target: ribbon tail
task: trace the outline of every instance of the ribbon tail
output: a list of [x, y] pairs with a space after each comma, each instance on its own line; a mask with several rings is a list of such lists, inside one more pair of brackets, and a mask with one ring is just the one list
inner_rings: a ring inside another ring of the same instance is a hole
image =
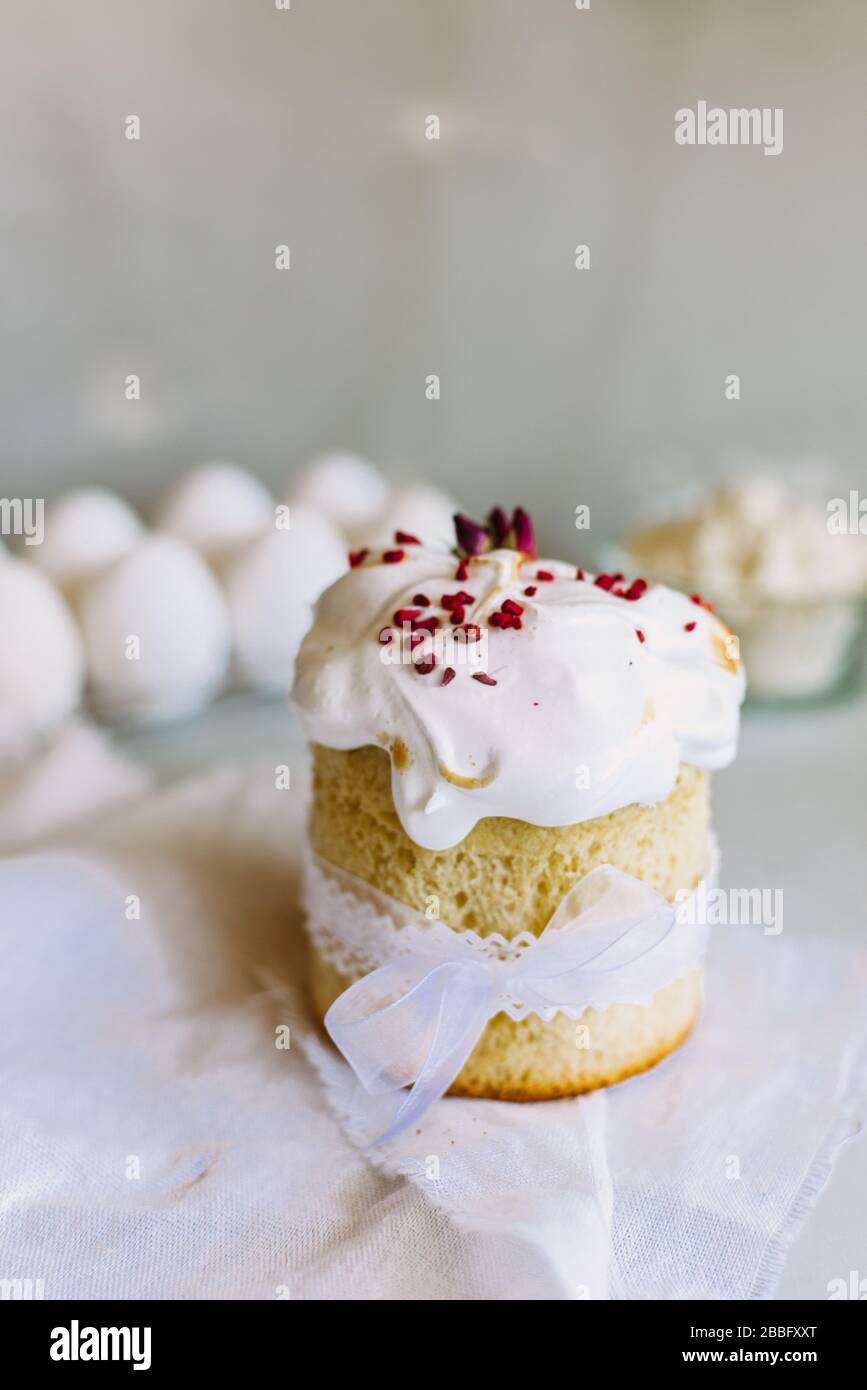
[[401, 1103], [391, 1123], [375, 1143], [382, 1143], [394, 1137], [420, 1118], [435, 1101], [441, 1098], [460, 1071], [479, 1039], [490, 1016], [490, 988], [487, 973], [473, 967], [458, 966], [456, 969], [474, 977], [454, 981], [452, 987], [444, 990], [433, 1040], [423, 1066], [409, 1092]]
[[413, 1124], [449, 1087], [480, 1037], [491, 1011], [492, 985], [489, 971], [481, 964], [445, 961], [437, 963], [398, 960], [379, 968], [350, 987], [329, 1009], [324, 1025], [369, 1095], [400, 1091], [412, 1081], [411, 1091], [403, 1098], [386, 1130], [373, 1143], [383, 1143]]

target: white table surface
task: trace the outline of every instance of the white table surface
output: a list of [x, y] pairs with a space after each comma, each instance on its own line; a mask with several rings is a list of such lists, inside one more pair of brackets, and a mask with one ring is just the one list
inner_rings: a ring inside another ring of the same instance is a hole
[[[867, 759], [867, 697], [807, 711], [771, 712], [749, 710], [745, 716], [738, 761], [714, 779], [715, 822], [723, 853], [723, 884], [784, 890], [784, 931], [819, 931], [867, 949], [867, 812], [865, 806]], [[129, 734], [120, 741], [130, 754], [152, 767], [161, 780], [187, 775], [219, 761], [264, 757], [299, 771], [307, 759], [299, 730], [284, 701], [229, 697], [218, 702], [200, 719], [164, 730]], [[852, 1269], [867, 1279], [867, 1133], [842, 1148], [834, 1172], [789, 1256], [779, 1291], [784, 1298], [826, 1299], [829, 1279], [848, 1278]], [[821, 1018], [804, 1019], [803, 1046], [809, 1048], [811, 1031], [821, 1027]]]

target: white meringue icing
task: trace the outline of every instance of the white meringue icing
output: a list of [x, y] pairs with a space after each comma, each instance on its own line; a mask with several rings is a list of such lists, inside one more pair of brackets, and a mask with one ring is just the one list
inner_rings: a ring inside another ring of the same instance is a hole
[[[734, 758], [745, 678], [722, 622], [682, 593], [657, 585], [632, 602], [576, 577], [574, 566], [499, 549], [469, 560], [467, 580], [455, 580], [455, 556], [408, 544], [402, 563], [382, 563], [379, 550], [336, 582], [319, 599], [314, 624], [300, 649], [292, 698], [311, 741], [345, 750], [375, 743], [391, 752], [394, 807], [409, 838], [434, 851], [457, 845], [483, 816], [511, 817], [544, 827], [578, 823], [634, 803], [655, 804], [672, 791], [681, 761], [705, 769], [720, 769]], [[428, 675], [388, 660], [378, 634], [421, 591], [431, 600], [422, 615], [450, 624], [439, 600], [463, 588], [475, 597], [464, 618], [484, 628], [506, 598], [522, 605], [521, 630], [488, 628], [487, 670], [497, 685], [482, 684], [461, 664], [448, 685], [442, 685], [442, 660]], [[537, 579], [540, 570], [555, 575], [552, 583]]]

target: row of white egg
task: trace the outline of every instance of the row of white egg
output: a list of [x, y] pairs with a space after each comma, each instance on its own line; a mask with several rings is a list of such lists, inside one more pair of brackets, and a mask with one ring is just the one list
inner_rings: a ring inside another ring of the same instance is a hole
[[329, 454], [314, 462], [290, 487], [282, 504], [249, 472], [227, 463], [205, 464], [179, 481], [164, 498], [150, 531], [119, 496], [98, 488], [69, 493], [46, 508], [42, 541], [0, 556], [0, 746], [51, 729], [78, 706], [85, 686], [92, 709], [103, 717], [155, 723], [195, 713], [227, 685], [282, 692], [290, 687], [295, 656], [318, 594], [345, 570], [347, 546], [390, 541], [398, 527], [447, 543], [456, 504], [440, 490], [422, 485], [393, 489], [369, 463], [353, 455]]

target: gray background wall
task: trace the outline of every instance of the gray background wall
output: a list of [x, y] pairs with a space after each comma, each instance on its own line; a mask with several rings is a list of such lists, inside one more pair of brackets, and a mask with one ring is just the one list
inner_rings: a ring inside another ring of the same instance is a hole
[[[570, 536], [573, 503], [586, 500], [606, 526], [660, 481], [711, 470], [722, 451], [747, 445], [785, 458], [820, 450], [842, 459], [856, 483], [864, 470], [867, 7], [858, 0], [595, 0], [586, 14], [568, 0], [297, 0], [283, 13], [269, 0], [7, 0], [0, 11], [0, 249], [2, 253], [1, 494], [43, 494], [83, 480], [113, 482], [144, 504], [185, 465], [210, 455], [237, 458], [277, 483], [317, 448], [342, 443], [367, 453], [397, 476], [403, 469], [437, 478], [479, 508], [492, 496], [531, 503], [551, 541]], [[675, 109], [697, 102], [785, 108], [785, 151], [776, 159], [747, 148], [678, 148], [673, 139]], [[142, 402], [124, 402], [126, 373], [142, 375]], [[440, 143], [424, 140], [424, 117], [434, 111], [443, 123]], [[575, 243], [591, 244], [591, 271], [574, 270]], [[742, 400], [723, 399], [726, 373], [741, 374]], [[292, 270], [274, 270], [274, 245], [291, 245]], [[441, 375], [442, 400], [425, 400], [424, 377]], [[123, 138], [127, 114], [142, 118], [141, 141]]]

